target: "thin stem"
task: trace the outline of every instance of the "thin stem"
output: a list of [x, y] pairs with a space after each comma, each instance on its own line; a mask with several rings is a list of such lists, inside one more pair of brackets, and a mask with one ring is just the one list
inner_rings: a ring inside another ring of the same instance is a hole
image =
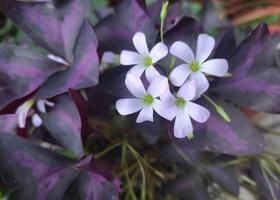
[[123, 168], [125, 172], [125, 176], [127, 183], [128, 191], [132, 198], [132, 200], [137, 200], [136, 196], [133, 190], [133, 186], [130, 180], [127, 168], [127, 144], [128, 143], [124, 142], [122, 144], [122, 159], [121, 157], [122, 168]]
[[131, 152], [132, 154], [135, 158], [139, 166], [141, 172], [142, 180], [142, 186], [141, 195], [141, 199], [144, 200], [146, 199], [146, 178], [145, 171], [140, 159], [139, 158], [140, 156], [128, 143], [127, 146]]
[[143, 163], [144, 164], [158, 176], [161, 178], [164, 178], [164, 174], [150, 165], [146, 160], [142, 158], [138, 152], [130, 145], [128, 143], [128, 146], [133, 153], [139, 157], [139, 158]]
[[101, 152], [96, 155], [95, 156], [96, 160], [97, 159], [103, 156], [115, 148], [123, 144], [121, 143], [123, 142], [119, 142], [117, 143], [116, 143], [110, 146]]

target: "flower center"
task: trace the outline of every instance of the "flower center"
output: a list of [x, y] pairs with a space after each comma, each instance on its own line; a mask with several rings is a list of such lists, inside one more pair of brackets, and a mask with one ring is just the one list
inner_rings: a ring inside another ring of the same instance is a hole
[[176, 102], [177, 107], [182, 108], [186, 105], [186, 101], [181, 97], [177, 97]]
[[154, 101], [154, 97], [150, 95], [145, 95], [143, 98], [143, 100], [144, 104], [149, 105], [151, 105]]
[[192, 61], [189, 66], [192, 72], [196, 72], [200, 70], [200, 64], [196, 61]]
[[144, 59], [144, 66], [147, 67], [151, 66], [153, 64], [152, 59], [150, 56], [146, 56]]

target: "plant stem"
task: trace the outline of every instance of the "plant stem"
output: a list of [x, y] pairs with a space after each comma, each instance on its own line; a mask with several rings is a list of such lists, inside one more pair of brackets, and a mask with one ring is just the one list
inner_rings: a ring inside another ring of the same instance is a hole
[[94, 156], [96, 159], [97, 159], [103, 156], [107, 153], [114, 149], [115, 148], [123, 144], [121, 143], [123, 142], [120, 142], [116, 143], [110, 146], [101, 152]]

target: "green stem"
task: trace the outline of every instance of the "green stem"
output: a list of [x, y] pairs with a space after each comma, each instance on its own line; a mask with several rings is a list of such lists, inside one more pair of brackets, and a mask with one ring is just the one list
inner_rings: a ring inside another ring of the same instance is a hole
[[107, 148], [101, 152], [96, 155], [95, 156], [96, 160], [97, 159], [103, 156], [115, 148], [123, 144], [121, 143], [123, 142], [119, 142], [117, 143], [112, 145]]
[[133, 186], [130, 180], [127, 168], [127, 144], [128, 143], [124, 142], [122, 144], [122, 159], [121, 157], [122, 168], [123, 168], [125, 172], [125, 176], [127, 183], [128, 191], [132, 198], [132, 200], [137, 200], [136, 196], [133, 190]]
[[140, 159], [138, 158], [140, 157], [138, 153], [128, 144], [127, 145], [127, 146], [136, 160], [139, 166], [141, 172], [142, 180], [142, 186], [141, 195], [141, 199], [144, 200], [146, 199], [146, 178], [145, 171]]

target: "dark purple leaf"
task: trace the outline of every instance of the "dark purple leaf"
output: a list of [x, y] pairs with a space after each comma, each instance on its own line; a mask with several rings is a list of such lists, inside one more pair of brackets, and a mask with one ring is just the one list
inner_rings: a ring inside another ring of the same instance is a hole
[[168, 185], [167, 186], [168, 191], [169, 191], [180, 200], [210, 200], [210, 198], [207, 191], [207, 186], [204, 181], [202, 176], [196, 172], [192, 172], [191, 174], [179, 177], [173, 181], [170, 181]]
[[198, 24], [196, 20], [190, 17], [182, 17], [172, 28], [165, 33], [164, 37], [164, 41], [167, 45], [171, 46], [174, 42], [178, 41], [182, 41], [186, 43], [194, 50], [196, 47], [197, 38], [199, 34], [202, 30], [201, 26]]
[[79, 199], [79, 197], [84, 197], [80, 199], [100, 200], [101, 199], [107, 200], [118, 199], [118, 195], [113, 185], [98, 174], [90, 171], [80, 170], [75, 167], [77, 163], [76, 161], [68, 159], [63, 156], [34, 144], [29, 141], [10, 134], [0, 134], [0, 158], [2, 162], [0, 164], [0, 170], [4, 181], [11, 190], [11, 199], [20, 200], [46, 200], [69, 199]]
[[17, 116], [14, 114], [11, 114], [7, 115], [1, 115], [0, 118], [0, 128], [1, 132], [9, 133], [14, 132], [15, 132], [15, 131], [17, 127]]
[[61, 94], [67, 92], [69, 88], [77, 90], [93, 86], [98, 83], [99, 69], [99, 61], [97, 53], [97, 48], [98, 44], [96, 36], [94, 31], [90, 23], [85, 19], [81, 27], [80, 32], [77, 39], [76, 44], [74, 51], [74, 60], [73, 64], [69, 66], [66, 70], [59, 72], [50, 77], [46, 83], [40, 88], [36, 95], [39, 98], [47, 99], [56, 95]]
[[154, 45], [156, 37], [156, 33], [154, 25], [147, 13], [138, 2], [137, 0], [123, 0], [116, 8], [115, 15], [111, 15], [105, 18], [98, 23], [95, 28], [100, 45], [100, 49], [103, 51], [112, 51], [119, 54], [121, 50], [133, 49], [132, 36], [138, 31], [144, 32], [147, 38], [147, 42], [149, 46]]
[[73, 182], [70, 186], [67, 193], [65, 197], [65, 200], [81, 199], [82, 200], [117, 200], [118, 198], [118, 194], [114, 188], [114, 186], [104, 178], [100, 175], [92, 173], [82, 171], [79, 175]]
[[256, 162], [253, 162], [251, 166], [252, 166], [252, 174], [257, 184], [258, 192], [259, 196], [260, 194], [260, 199], [265, 200], [275, 200], [280, 199], [280, 189], [279, 184], [277, 187], [277, 183], [274, 182], [269, 176], [265, 177], [262, 170], [260, 165]]
[[211, 107], [210, 111], [211, 115], [209, 119], [206, 123], [207, 127], [207, 132], [205, 145], [205, 149], [233, 155], [253, 155], [261, 153], [264, 147], [264, 141], [262, 137], [249, 121], [239, 109], [229, 104], [217, 99], [214, 99], [215, 102], [222, 107], [231, 118], [231, 122], [227, 122], [217, 114], [215, 110]]
[[75, 171], [71, 169], [71, 160], [35, 145], [30, 142], [15, 135], [7, 134], [0, 134], [0, 157], [2, 161], [0, 164], [0, 170], [6, 184], [12, 191], [11, 195], [12, 199], [19, 200], [19, 199], [24, 200], [36, 199], [40, 200], [51, 199], [63, 199], [63, 196], [68, 186], [75, 177]]
[[77, 157], [81, 157], [83, 154], [83, 147], [81, 137], [81, 121], [80, 116], [75, 104], [71, 98], [66, 95], [64, 95], [57, 98], [57, 102], [53, 108], [45, 114], [40, 114], [41, 118], [42, 118], [43, 124], [57, 141], [59, 143], [64, 147], [72, 151]]
[[81, 137], [84, 144], [92, 132], [93, 130], [89, 122], [87, 114], [87, 103], [84, 99], [77, 91], [70, 89], [69, 88], [69, 93], [71, 96], [79, 112], [81, 120], [82, 127], [81, 128]]
[[[248, 66], [245, 66], [246, 62], [242, 68], [236, 69], [231, 78], [230, 78], [223, 83], [221, 81], [218, 87], [213, 88], [213, 91], [217, 93], [227, 99], [241, 106], [249, 108], [256, 111], [279, 113], [280, 111], [280, 104], [278, 100], [280, 96], [280, 81], [279, 76], [280, 74], [277, 66], [276, 53], [276, 48], [279, 39], [279, 35], [265, 42], [264, 49], [253, 61], [253, 57], [247, 59], [248, 63], [247, 62]], [[258, 42], [250, 38], [251, 41], [249, 45], [256, 46], [252, 43], [258, 44]], [[258, 40], [264, 40], [264, 38], [258, 38]], [[259, 28], [259, 32], [263, 29]], [[258, 35], [256, 32], [255, 37]], [[238, 51], [235, 52], [238, 54]]]
[[230, 27], [222, 33], [221, 34], [216, 42], [216, 47], [214, 50], [214, 58], [224, 58], [224, 59], [229, 57], [232, 52], [236, 47], [236, 40], [234, 31], [233, 27]]
[[235, 195], [238, 195], [239, 191], [239, 183], [238, 176], [236, 168], [232, 167], [223, 168], [211, 167], [207, 167], [206, 170], [213, 180], [226, 190], [231, 193]]
[[18, 27], [29, 35], [34, 41], [54, 54], [64, 58], [70, 62], [72, 62], [74, 45], [81, 26], [85, 17], [89, 12], [91, 7], [89, 0], [82, 0], [56, 1], [41, 3], [43, 2], [22, 2], [14, 0], [2, 0], [0, 6], [0, 10], [8, 17], [15, 22]]
[[18, 99], [28, 95], [38, 88], [41, 84], [45, 82], [47, 78], [59, 70], [59, 65], [50, 60], [44, 55], [39, 53], [32, 49], [28, 48], [24, 48], [18, 47], [11, 45], [6, 45], [2, 44], [0, 47], [0, 84], [1, 88], [0, 99], [0, 109], [2, 109], [9, 104]]

